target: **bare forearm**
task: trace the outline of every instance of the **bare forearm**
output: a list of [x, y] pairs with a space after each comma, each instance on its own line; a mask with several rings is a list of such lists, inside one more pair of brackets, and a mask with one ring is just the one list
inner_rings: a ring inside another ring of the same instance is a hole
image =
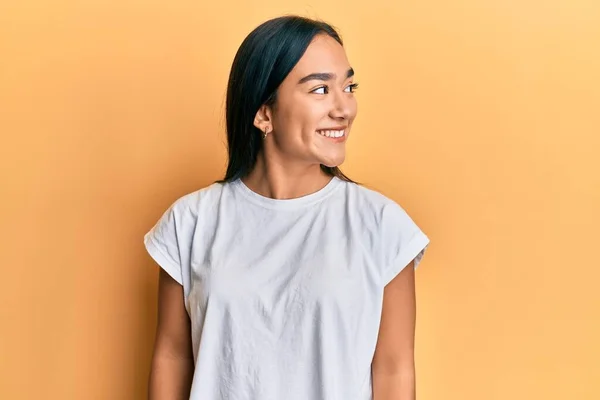
[[189, 400], [190, 393], [194, 370], [193, 360], [191, 359], [164, 357], [153, 357], [148, 387], [149, 391], [148, 400]]
[[398, 372], [394, 373], [382, 372], [374, 370], [373, 373], [373, 396], [374, 400], [416, 400], [416, 385], [414, 372]]

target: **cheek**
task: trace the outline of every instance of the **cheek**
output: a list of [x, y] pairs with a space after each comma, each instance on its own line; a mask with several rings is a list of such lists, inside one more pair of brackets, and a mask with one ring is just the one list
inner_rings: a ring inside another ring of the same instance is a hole
[[331, 106], [328, 102], [323, 100], [324, 101], [313, 101], [309, 104], [307, 104], [302, 113], [302, 117], [304, 126], [304, 130], [308, 133], [315, 133], [316, 130], [324, 127], [324, 124], [328, 124], [330, 110]]
[[300, 101], [296, 103], [296, 106], [281, 120], [285, 125], [284, 129], [288, 129], [290, 134], [294, 136], [307, 136], [311, 135], [322, 125], [322, 121], [326, 119], [328, 115], [328, 109], [325, 102], [311, 101]]

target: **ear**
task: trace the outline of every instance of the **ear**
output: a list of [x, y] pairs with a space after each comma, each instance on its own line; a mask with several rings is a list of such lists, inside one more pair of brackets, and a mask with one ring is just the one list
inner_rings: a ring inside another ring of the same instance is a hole
[[273, 130], [272, 125], [272, 112], [271, 107], [266, 105], [262, 105], [257, 112], [255, 116], [254, 122], [254, 126], [263, 132], [267, 129], [271, 132]]

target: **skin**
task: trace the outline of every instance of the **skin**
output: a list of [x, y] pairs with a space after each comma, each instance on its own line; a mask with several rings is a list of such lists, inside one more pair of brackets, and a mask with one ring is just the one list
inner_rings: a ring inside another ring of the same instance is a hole
[[[357, 113], [357, 103], [353, 93], [353, 74], [343, 47], [327, 35], [318, 35], [312, 42], [303, 56], [278, 89], [277, 100], [273, 106], [262, 106], [256, 114], [254, 126], [268, 133], [254, 169], [242, 180], [250, 189], [264, 196], [276, 199], [297, 198], [318, 191], [332, 179], [321, 171], [320, 164], [332, 167], [343, 164], [346, 153], [345, 144]], [[415, 400], [414, 340], [415, 324], [415, 288], [414, 269], [412, 262], [385, 287], [381, 324], [372, 367], [374, 400]], [[165, 272], [160, 269], [158, 326], [150, 380], [150, 400], [175, 399], [188, 399], [191, 386], [193, 367], [190, 322], [183, 303], [183, 288]], [[344, 128], [346, 133], [345, 140], [335, 141], [319, 135], [316, 131], [330, 128]]]
[[414, 353], [414, 340], [416, 313], [415, 281], [414, 262], [412, 261], [384, 288], [383, 310], [376, 349], [372, 364], [373, 388], [374, 400], [416, 400], [416, 391]]
[[[329, 166], [337, 166], [343, 163], [346, 153], [345, 142], [336, 142], [318, 134], [317, 130], [340, 127], [346, 129], [346, 139], [349, 135], [357, 111], [357, 103], [351, 88], [353, 77], [348, 77], [348, 73], [351, 69], [343, 47], [331, 37], [321, 34], [315, 38], [299, 61], [279, 87], [274, 107], [263, 106], [258, 111], [254, 123], [260, 130], [270, 132], [264, 141], [264, 147], [252, 172], [242, 180], [246, 185], [261, 195], [277, 199], [286, 199], [298, 197], [315, 192], [323, 187], [332, 179], [320, 170], [320, 163]], [[330, 79], [311, 79], [298, 83], [315, 72], [330, 74]]]
[[183, 287], [159, 267], [158, 312], [158, 319], [148, 387], [148, 400], [181, 400], [188, 399], [191, 389], [194, 367], [191, 337], [190, 319], [185, 309]]

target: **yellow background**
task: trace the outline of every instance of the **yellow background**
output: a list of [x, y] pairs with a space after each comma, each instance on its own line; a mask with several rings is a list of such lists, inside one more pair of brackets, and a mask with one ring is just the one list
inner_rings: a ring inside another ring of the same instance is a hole
[[0, 399], [144, 399], [155, 328], [157, 268], [143, 249], [142, 237], [172, 201], [221, 177], [225, 166], [224, 105], [227, 76], [235, 52], [246, 35], [263, 20], [289, 12], [326, 19], [340, 28], [352, 64], [357, 72], [359, 112], [343, 169], [352, 177], [392, 197], [402, 204], [433, 241], [418, 273], [417, 379], [419, 400], [600, 399], [600, 211], [600, 4], [595, 0], [460, 0], [356, 1], [322, 0], [318, 2], [244, 1], [19, 0], [0, 4], [0, 202], [0, 268]]

